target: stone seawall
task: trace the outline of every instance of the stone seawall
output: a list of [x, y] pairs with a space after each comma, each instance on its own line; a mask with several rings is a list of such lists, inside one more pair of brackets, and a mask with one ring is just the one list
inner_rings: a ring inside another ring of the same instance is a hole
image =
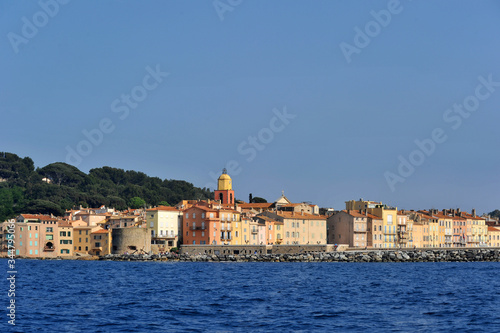
[[371, 251], [320, 252], [297, 254], [253, 254], [231, 255], [216, 255], [198, 254], [194, 255], [184, 254], [179, 255], [172, 253], [161, 255], [107, 255], [99, 258], [99, 260], [144, 261], [173, 261], [196, 262], [451, 262], [500, 261], [500, 249], [451, 249], [449, 250], [425, 250], [393, 251], [389, 250]]

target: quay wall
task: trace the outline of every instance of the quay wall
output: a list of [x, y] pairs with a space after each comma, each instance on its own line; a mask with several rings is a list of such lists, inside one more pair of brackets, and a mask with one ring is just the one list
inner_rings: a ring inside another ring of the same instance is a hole
[[233, 254], [215, 253], [209, 254], [169, 253], [162, 255], [108, 255], [100, 257], [100, 260], [151, 261], [178, 261], [201, 262], [364, 262], [362, 263], [375, 262], [479, 262], [483, 261], [496, 262], [500, 262], [500, 248], [482, 248], [478, 249], [419, 249], [409, 250], [345, 251], [296, 253], [295, 254], [269, 253], [249, 253]]

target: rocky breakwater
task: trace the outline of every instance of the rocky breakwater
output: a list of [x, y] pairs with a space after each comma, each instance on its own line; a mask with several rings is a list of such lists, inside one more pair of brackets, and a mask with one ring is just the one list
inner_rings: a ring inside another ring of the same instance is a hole
[[173, 261], [196, 262], [463, 262], [486, 261], [500, 261], [500, 249], [453, 249], [445, 250], [441, 249], [439, 250], [412, 250], [406, 251], [400, 250], [392, 251], [388, 250], [372, 251], [321, 252], [294, 254], [260, 254], [226, 255], [204, 254], [190, 255], [169, 253], [161, 255], [149, 255], [145, 254], [137, 255], [109, 255], [100, 257], [100, 260], [143, 261]]

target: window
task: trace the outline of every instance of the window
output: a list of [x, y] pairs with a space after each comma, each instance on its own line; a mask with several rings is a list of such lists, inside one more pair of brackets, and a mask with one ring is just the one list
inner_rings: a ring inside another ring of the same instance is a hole
[[196, 236], [196, 232], [194, 230], [192, 233], [193, 238], [194, 237]]
[[189, 213], [186, 213], [185, 216], [186, 219], [189, 219]]
[[79, 230], [79, 235], [83, 234], [82, 233], [82, 230]]
[[196, 213], [193, 213], [193, 217], [191, 218], [195, 219], [196, 217]]
[[35, 255], [39, 254], [38, 253], [38, 250], [35, 250]]
[[101, 247], [101, 243], [99, 242], [95, 242], [95, 247]]
[[205, 214], [204, 211], [201, 215], [202, 218], [205, 218]]
[[202, 230], [201, 236], [204, 237], [205, 236], [205, 232], [203, 231]]
[[46, 227], [46, 232], [53, 232], [53, 228], [51, 227]]
[[212, 213], [210, 213], [210, 218], [213, 218], [214, 216], [214, 214]]
[[38, 238], [38, 233], [35, 233], [35, 238]]
[[46, 235], [46, 240], [53, 240], [53, 235]]
[[61, 231], [60, 234], [61, 237], [65, 237], [66, 236], [66, 232], [65, 231]]

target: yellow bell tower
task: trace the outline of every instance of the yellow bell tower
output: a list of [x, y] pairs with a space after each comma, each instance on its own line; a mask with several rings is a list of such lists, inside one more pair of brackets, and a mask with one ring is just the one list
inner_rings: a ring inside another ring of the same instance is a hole
[[227, 174], [227, 170], [224, 168], [221, 175], [218, 179], [218, 187], [214, 194], [215, 198], [215, 200], [219, 200], [223, 204], [234, 204], [234, 192], [232, 189], [232, 181], [231, 177]]

